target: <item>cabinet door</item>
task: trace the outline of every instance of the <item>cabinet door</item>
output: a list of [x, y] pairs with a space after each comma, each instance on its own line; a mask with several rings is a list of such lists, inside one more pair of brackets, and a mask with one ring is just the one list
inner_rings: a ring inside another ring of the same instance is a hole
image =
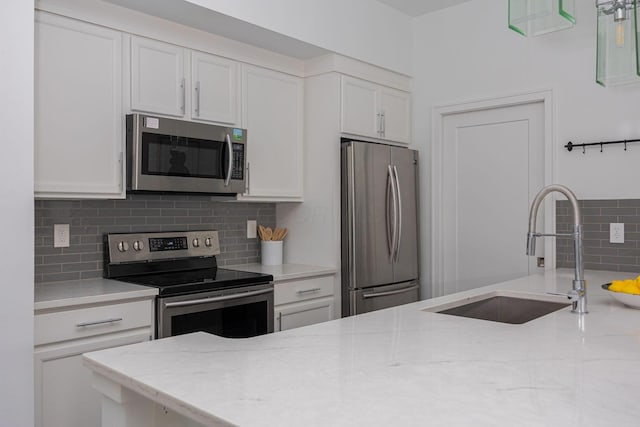
[[302, 151], [303, 147], [303, 86], [302, 79], [286, 74], [243, 64], [243, 125], [247, 130], [248, 192], [245, 196], [276, 200], [301, 199], [303, 191]]
[[274, 331], [282, 331], [294, 328], [306, 326], [321, 322], [328, 321], [333, 319], [333, 305], [334, 301], [333, 297], [317, 299], [275, 307], [275, 314]]
[[186, 97], [186, 84], [184, 68], [184, 49], [181, 47], [149, 39], [133, 36], [131, 40], [131, 109], [139, 111], [182, 117], [185, 113]]
[[409, 143], [411, 136], [411, 99], [409, 93], [390, 88], [382, 87], [379, 92], [380, 96], [380, 111], [383, 116], [382, 121], [382, 134], [384, 139], [399, 142]]
[[380, 132], [380, 118], [378, 106], [378, 86], [374, 84], [361, 80], [345, 76], [341, 77], [341, 132], [346, 133], [377, 138], [381, 137]]
[[89, 339], [70, 341], [62, 344], [37, 347], [34, 354], [35, 380], [35, 427], [101, 427], [101, 394], [92, 388], [92, 375], [90, 370], [83, 366], [82, 353], [146, 341], [150, 339], [151, 330], [147, 329], [115, 334], [109, 334]]
[[122, 154], [124, 141], [122, 107], [122, 37], [119, 32], [38, 11], [36, 15], [35, 32], [35, 197], [47, 197], [124, 198]]
[[192, 90], [191, 95], [191, 117], [195, 119], [237, 125], [239, 117], [238, 110], [239, 103], [238, 66], [236, 62], [201, 52], [193, 51], [191, 55]]

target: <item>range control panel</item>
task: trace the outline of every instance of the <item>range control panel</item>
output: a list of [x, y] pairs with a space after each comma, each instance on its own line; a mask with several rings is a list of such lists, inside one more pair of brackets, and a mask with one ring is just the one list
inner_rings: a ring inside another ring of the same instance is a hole
[[212, 230], [203, 230], [201, 231], [142, 233], [132, 233], [110, 234], [106, 237], [106, 244], [109, 256], [109, 263], [120, 263], [194, 257], [212, 256], [220, 254], [218, 231]]

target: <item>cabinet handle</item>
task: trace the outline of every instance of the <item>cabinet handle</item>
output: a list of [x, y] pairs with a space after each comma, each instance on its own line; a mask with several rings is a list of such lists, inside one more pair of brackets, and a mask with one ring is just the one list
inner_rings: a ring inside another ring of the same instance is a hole
[[250, 162], [247, 162], [246, 170], [247, 174], [245, 186], [245, 194], [249, 195], [250, 193]]
[[296, 292], [298, 295], [302, 295], [310, 293], [313, 293], [321, 291], [321, 288], [311, 288], [313, 289], [301, 290], [300, 290]]
[[197, 81], [196, 84], [195, 88], [196, 96], [196, 105], [195, 110], [196, 116], [200, 116], [200, 81]]
[[386, 133], [386, 123], [385, 119], [386, 119], [384, 110], [382, 113], [381, 111], [381, 135], [384, 137]]
[[181, 110], [183, 114], [185, 113], [186, 97], [185, 83], [185, 79], [183, 78], [180, 85], [182, 92], [182, 99]]
[[382, 118], [381, 113], [377, 113], [377, 133], [380, 137], [382, 133]]
[[278, 315], [278, 331], [282, 331], [282, 312], [279, 312]]
[[119, 322], [123, 320], [123, 318], [112, 318], [110, 319], [96, 321], [82, 322], [77, 324], [76, 326], [79, 327], [84, 327], [97, 325], [104, 324], [114, 323]]

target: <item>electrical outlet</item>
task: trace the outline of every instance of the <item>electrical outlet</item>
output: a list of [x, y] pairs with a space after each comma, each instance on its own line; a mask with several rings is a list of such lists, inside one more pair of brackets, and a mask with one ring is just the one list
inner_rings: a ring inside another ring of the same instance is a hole
[[54, 247], [58, 248], [69, 247], [70, 245], [70, 239], [69, 235], [70, 233], [69, 224], [54, 224]]
[[610, 243], [624, 243], [624, 223], [610, 223]]
[[255, 220], [248, 220], [247, 223], [247, 237], [248, 239], [252, 239], [257, 238], [257, 221]]

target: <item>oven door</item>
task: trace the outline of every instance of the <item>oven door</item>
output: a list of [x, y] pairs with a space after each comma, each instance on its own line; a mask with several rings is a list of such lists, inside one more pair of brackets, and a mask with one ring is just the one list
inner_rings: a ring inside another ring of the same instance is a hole
[[246, 338], [273, 332], [274, 328], [274, 306], [273, 285], [269, 283], [225, 290], [170, 297], [158, 297], [157, 302], [157, 313], [156, 338], [161, 338], [195, 332], [202, 331], [228, 338]]

